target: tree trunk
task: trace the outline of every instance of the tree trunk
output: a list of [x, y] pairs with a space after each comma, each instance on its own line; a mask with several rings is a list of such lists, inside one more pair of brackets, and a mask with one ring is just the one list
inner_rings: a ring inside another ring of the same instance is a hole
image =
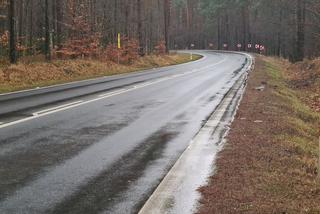
[[56, 25], [56, 42], [58, 49], [61, 49], [62, 41], [62, 30], [63, 14], [62, 2], [61, 0], [57, 0], [56, 3], [56, 20], [57, 18]]
[[217, 38], [218, 46], [218, 50], [221, 50], [221, 15], [219, 11], [218, 16], [217, 23], [218, 21], [217, 28]]
[[242, 35], [243, 33], [242, 38], [242, 48], [240, 48], [244, 51], [246, 51], [247, 43], [247, 27], [248, 23], [247, 22], [247, 18], [248, 12], [247, 5], [244, 5], [242, 8]]
[[165, 39], [166, 49], [166, 53], [169, 53], [169, 33], [170, 17], [170, 0], [165, 0], [164, 5], [164, 29]]
[[16, 47], [16, 40], [15, 23], [15, 0], [10, 0], [8, 15], [9, 17], [9, 24], [10, 42], [9, 46], [10, 56], [10, 61], [11, 63], [15, 63], [17, 62]]
[[138, 37], [140, 49], [139, 47], [139, 54], [140, 56], [144, 56], [145, 54], [145, 43], [143, 38], [143, 34], [142, 23], [143, 22], [142, 17], [142, 2], [141, 0], [137, 0], [137, 7], [138, 23]]
[[296, 53], [294, 59], [295, 62], [299, 61], [303, 61], [304, 57], [304, 53], [305, 35], [305, 13], [306, 5], [305, 0], [297, 0], [297, 29], [296, 48]]
[[281, 32], [282, 32], [281, 29], [282, 25], [283, 13], [282, 1], [280, 0], [279, 3], [280, 8], [279, 15], [279, 22], [277, 39], [278, 41], [276, 53], [277, 56], [281, 56], [282, 39]]
[[225, 9], [225, 19], [226, 27], [225, 25], [226, 29], [226, 36], [225, 41], [227, 45], [227, 49], [229, 49], [230, 41], [230, 32], [229, 23], [230, 25], [229, 20], [229, 16], [227, 11]]
[[49, 9], [48, 0], [45, 0], [45, 53], [46, 59], [50, 61], [51, 59], [50, 40], [50, 34], [49, 17]]

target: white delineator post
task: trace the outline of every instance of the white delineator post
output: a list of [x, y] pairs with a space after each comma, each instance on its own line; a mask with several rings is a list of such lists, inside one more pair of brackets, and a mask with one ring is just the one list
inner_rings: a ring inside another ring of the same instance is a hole
[[[193, 53], [191, 51], [190, 56], [190, 60], [193, 60]], [[190, 45], [192, 51], [192, 49], [193, 49], [195, 45], [193, 44]]]

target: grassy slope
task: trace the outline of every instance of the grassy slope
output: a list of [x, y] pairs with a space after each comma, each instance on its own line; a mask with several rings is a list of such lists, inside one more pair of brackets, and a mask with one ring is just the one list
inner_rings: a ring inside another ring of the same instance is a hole
[[[81, 80], [105, 76], [131, 72], [158, 67], [179, 64], [191, 61], [189, 54], [170, 54], [172, 55], [158, 56], [154, 55], [143, 57], [138, 60], [131, 65], [130, 66], [120, 65], [110, 62], [103, 62], [95, 60], [55, 60], [50, 63], [43, 62], [19, 63], [16, 65], [8, 65], [0, 64], [0, 93], [45, 86]], [[193, 59], [194, 61], [202, 57], [199, 55], [195, 55]]]
[[[258, 58], [256, 69], [251, 75], [248, 83], [248, 87], [228, 137], [224, 150], [220, 153], [216, 163], [216, 172], [211, 178], [208, 186], [201, 188], [202, 196], [199, 213], [205, 214], [210, 213], [320, 213], [320, 180], [317, 180], [318, 137], [320, 133], [320, 114], [306, 104], [304, 98], [306, 93], [315, 94], [313, 87], [304, 88], [303, 92], [292, 85], [290, 75], [285, 62], [269, 58]], [[261, 93], [254, 88], [260, 86], [262, 82], [267, 84], [266, 90]]]
[[311, 108], [307, 104], [304, 100], [306, 93], [313, 94], [313, 88], [309, 92], [307, 88], [302, 91], [299, 89], [295, 90], [295, 87], [289, 83], [291, 78], [288, 76], [287, 72], [280, 72], [281, 67], [276, 61], [272, 60], [268, 60], [266, 63], [267, 67], [267, 74], [271, 77], [273, 85], [277, 85], [277, 89], [273, 92], [277, 97], [281, 98], [283, 106], [291, 113], [284, 119], [288, 123], [287, 125], [295, 131], [293, 132], [285, 132], [275, 136], [286, 142], [290, 142], [292, 143], [301, 149], [307, 154], [318, 155], [318, 150], [317, 137], [319, 136], [320, 114], [315, 111]]

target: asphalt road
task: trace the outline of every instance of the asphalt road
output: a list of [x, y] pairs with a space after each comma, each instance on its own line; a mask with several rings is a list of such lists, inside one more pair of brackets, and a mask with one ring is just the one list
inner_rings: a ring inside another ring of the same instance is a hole
[[144, 203], [185, 149], [226, 93], [241, 74], [239, 70], [245, 62], [245, 56], [231, 53], [218, 53], [207, 51], [200, 51], [204, 58], [196, 62], [130, 74], [104, 78], [91, 81], [90, 84], [76, 83], [72, 89], [59, 86], [62, 90], [50, 91], [46, 90], [40, 94], [35, 91], [28, 91], [21, 94], [13, 94], [8, 97], [0, 97], [0, 214], [13, 213], [137, 213]]

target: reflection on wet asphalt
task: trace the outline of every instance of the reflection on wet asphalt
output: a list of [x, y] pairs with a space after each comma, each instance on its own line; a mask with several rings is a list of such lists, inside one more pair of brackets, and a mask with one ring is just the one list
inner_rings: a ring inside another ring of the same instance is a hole
[[119, 198], [121, 198], [121, 193], [125, 191], [131, 183], [138, 179], [143, 173], [149, 163], [159, 158], [161, 155], [167, 143], [171, 141], [178, 134], [172, 130], [161, 130], [156, 133], [147, 139], [141, 144], [129, 153], [122, 157], [106, 171], [102, 173], [87, 184], [66, 201], [56, 207], [53, 213], [77, 213], [81, 214], [92, 213], [99, 213]]
[[[206, 119], [222, 98], [236, 79], [234, 71], [241, 67], [245, 57], [240, 55], [203, 52], [206, 58], [199, 62], [168, 68], [163, 75], [171, 75], [199, 69], [199, 72], [171, 79], [133, 91], [39, 118], [0, 129], [0, 213], [136, 213], [153, 191], [166, 173], [175, 162]], [[151, 72], [145, 75], [147, 80]], [[142, 74], [139, 78], [145, 78]]]

